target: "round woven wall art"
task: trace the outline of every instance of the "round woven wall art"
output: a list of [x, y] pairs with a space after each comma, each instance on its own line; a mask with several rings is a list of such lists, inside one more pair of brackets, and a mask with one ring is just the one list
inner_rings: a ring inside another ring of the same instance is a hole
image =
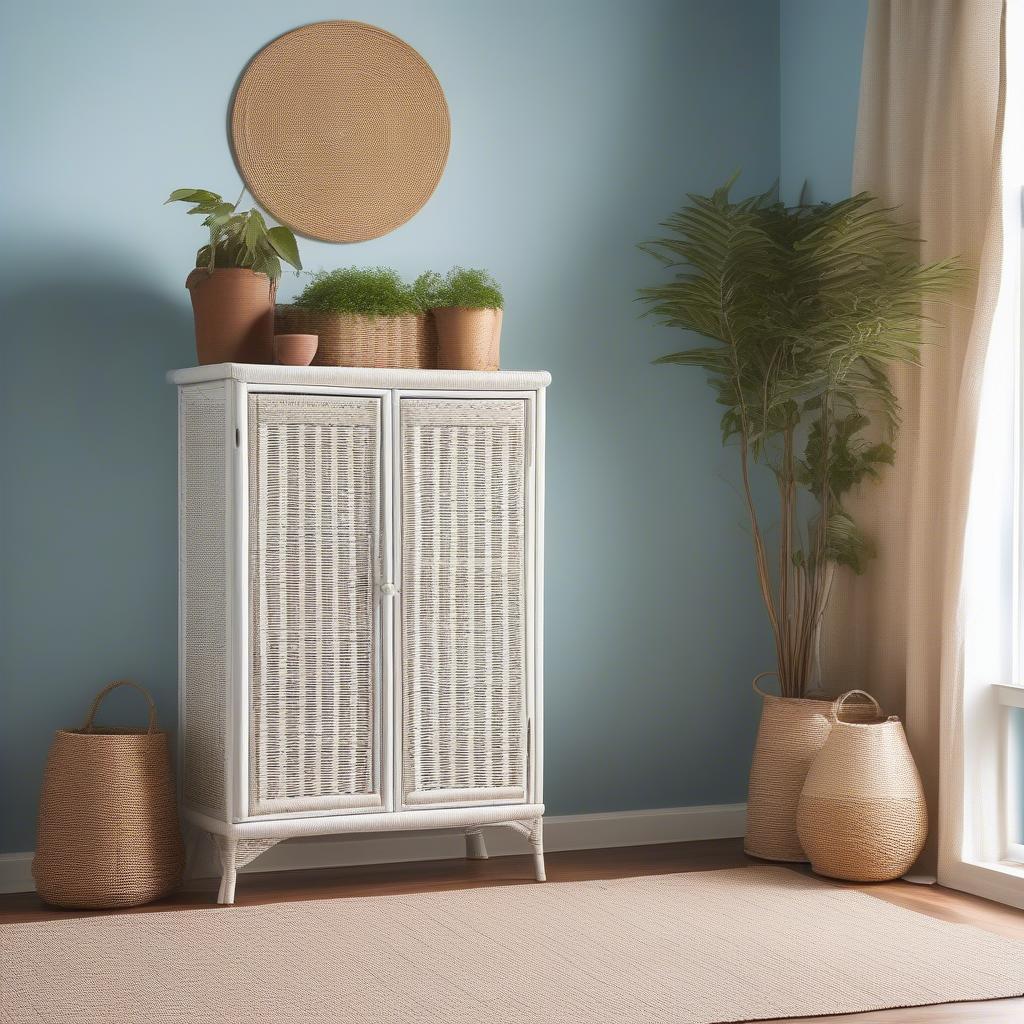
[[252, 59], [238, 86], [232, 110], [232, 134], [236, 158], [249, 190], [261, 205], [283, 223], [306, 236], [332, 242], [355, 242], [382, 236], [409, 220], [425, 203], [440, 181], [450, 146], [450, 124], [447, 105], [438, 80], [422, 57], [406, 43], [380, 28], [353, 21], [332, 21], [307, 25], [273, 40]]

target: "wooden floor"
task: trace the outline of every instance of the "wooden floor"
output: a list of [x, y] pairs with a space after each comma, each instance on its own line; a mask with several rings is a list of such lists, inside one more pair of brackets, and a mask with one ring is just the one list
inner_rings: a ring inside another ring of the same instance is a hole
[[[240, 875], [235, 901], [239, 905], [258, 905], [300, 900], [433, 891], [500, 885], [533, 884], [531, 857], [497, 857], [487, 861], [453, 860], [347, 868]], [[550, 882], [596, 879], [737, 867], [754, 863], [742, 853], [740, 840], [712, 841], [548, 854], [547, 873]], [[890, 902], [943, 920], [969, 924], [1024, 941], [1024, 912], [943, 888], [895, 882], [853, 887]], [[945, 1022], [1024, 1022], [1024, 998], [882, 1011], [839, 1016], [800, 1018], [806, 1024], [842, 1022], [853, 1024], [941, 1024]], [[199, 908], [214, 913], [231, 913], [231, 909], [214, 905], [217, 882], [203, 879], [168, 900], [127, 911], [101, 913], [145, 913]], [[84, 912], [59, 911], [42, 906], [34, 894], [0, 895], [0, 925], [81, 916]]]

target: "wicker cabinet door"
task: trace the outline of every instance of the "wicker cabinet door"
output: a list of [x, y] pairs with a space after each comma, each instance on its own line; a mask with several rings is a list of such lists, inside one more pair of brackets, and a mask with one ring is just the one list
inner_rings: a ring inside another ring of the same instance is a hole
[[380, 400], [376, 398], [260, 395], [249, 399], [250, 567], [250, 646], [251, 652], [249, 802], [250, 814], [381, 808], [379, 683], [375, 572], [380, 540]]
[[526, 602], [527, 459], [526, 404], [522, 399], [402, 399], [400, 403], [401, 574], [400, 585], [402, 792], [404, 806], [447, 805], [524, 801], [527, 787]]

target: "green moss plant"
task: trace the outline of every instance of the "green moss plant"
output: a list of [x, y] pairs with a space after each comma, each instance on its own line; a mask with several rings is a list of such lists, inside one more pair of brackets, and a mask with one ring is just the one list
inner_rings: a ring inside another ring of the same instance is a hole
[[422, 311], [421, 296], [392, 269], [350, 267], [316, 273], [302, 292], [293, 302], [296, 306], [315, 311], [366, 315], [374, 318], [415, 314]]
[[503, 296], [500, 286], [486, 270], [453, 267], [444, 278], [435, 272], [430, 272], [420, 275], [413, 288], [425, 308], [503, 309]]

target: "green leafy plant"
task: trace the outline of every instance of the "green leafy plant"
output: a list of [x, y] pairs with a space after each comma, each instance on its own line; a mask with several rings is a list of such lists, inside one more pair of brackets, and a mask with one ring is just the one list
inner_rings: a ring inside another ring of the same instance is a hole
[[[703, 368], [723, 410], [721, 425], [723, 443], [737, 442], [760, 589], [773, 630], [782, 695], [802, 698], [811, 687], [821, 623], [836, 565], [862, 573], [876, 551], [843, 504], [851, 491], [893, 462], [900, 410], [887, 373], [893, 364], [916, 362], [921, 342], [922, 299], [947, 293], [964, 274], [956, 259], [923, 265], [911, 256], [912, 235], [866, 192], [835, 203], [786, 207], [773, 191], [734, 202], [729, 198], [733, 179], [710, 196], [690, 195], [688, 203], [663, 224], [669, 235], [641, 246], [677, 273], [669, 283], [641, 290], [640, 297], [660, 322], [702, 335], [714, 344], [694, 346], [656, 361]], [[779, 516], [777, 550], [771, 555], [750, 475], [753, 462], [767, 466], [776, 481]]]
[[419, 313], [422, 309], [419, 298], [412, 287], [405, 283], [394, 270], [380, 267], [374, 268], [349, 267], [315, 274], [301, 294], [294, 300], [294, 304], [307, 309], [328, 312], [358, 314], [375, 317], [398, 316]]
[[434, 271], [426, 271], [418, 276], [413, 283], [412, 291], [421, 309], [425, 311], [431, 309], [441, 307], [438, 301], [444, 286], [444, 278], [438, 273]]
[[428, 271], [418, 277], [412, 288], [425, 308], [503, 309], [503, 296], [500, 286], [486, 270], [453, 267], [443, 279], [437, 272]]
[[165, 203], [182, 202], [193, 204], [188, 214], [204, 216], [202, 223], [209, 231], [209, 242], [197, 251], [196, 266], [211, 271], [218, 268], [248, 268], [267, 275], [273, 281], [278, 281], [282, 272], [282, 260], [299, 270], [301, 266], [296, 240], [291, 230], [283, 226], [268, 227], [262, 215], [255, 209], [238, 212], [244, 190], [234, 204], [224, 201], [221, 196], [208, 190], [183, 188], [173, 191]]

